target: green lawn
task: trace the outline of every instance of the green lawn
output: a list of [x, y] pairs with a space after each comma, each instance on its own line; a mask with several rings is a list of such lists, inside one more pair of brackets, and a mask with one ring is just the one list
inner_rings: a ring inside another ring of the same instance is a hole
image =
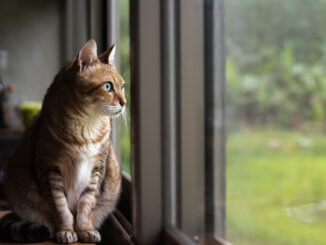
[[[326, 137], [318, 133], [310, 134], [299, 132], [272, 130], [244, 130], [228, 133], [227, 150], [227, 237], [234, 245], [277, 245], [326, 244], [326, 200], [326, 185]], [[122, 134], [121, 140], [123, 169], [130, 173], [129, 161], [130, 153], [129, 131], [127, 128]]]
[[326, 244], [326, 204], [320, 201], [326, 200], [326, 136], [319, 134], [309, 134], [305, 133], [273, 130], [254, 130], [229, 133], [227, 147], [227, 237], [234, 244], [263, 245], [272, 244], [296, 245], [305, 244]]

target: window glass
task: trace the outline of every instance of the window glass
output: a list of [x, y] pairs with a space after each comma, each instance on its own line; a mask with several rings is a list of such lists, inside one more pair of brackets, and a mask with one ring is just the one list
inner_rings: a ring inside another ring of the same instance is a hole
[[122, 0], [118, 3], [120, 3], [120, 68], [121, 74], [124, 79], [126, 83], [125, 89], [125, 93], [127, 101], [127, 106], [121, 121], [120, 135], [121, 153], [121, 162], [122, 168], [126, 173], [130, 174], [130, 160], [131, 162], [130, 153], [130, 48], [129, 41], [130, 43], [129, 20], [129, 0]]
[[326, 147], [325, 127], [326, 113], [326, 91], [325, 48], [326, 32], [324, 26], [326, 22], [326, 1], [318, 0], [309, 2], [300, 0], [229, 0], [225, 2], [226, 17], [227, 69], [227, 125], [228, 129], [227, 152], [227, 235], [229, 240], [235, 244], [325, 244], [326, 214], [326, 180]]
[[[203, 29], [199, 29], [204, 24], [199, 20], [203, 18], [202, 4], [195, 4], [190, 1], [181, 1], [180, 26], [180, 82], [178, 94], [179, 110], [178, 120], [179, 126], [178, 132], [179, 140], [179, 147], [178, 190], [177, 198], [179, 226], [185, 233], [191, 237], [196, 237], [198, 233], [204, 233], [205, 227], [205, 160], [204, 151], [205, 147], [204, 134], [205, 130], [204, 119], [204, 95], [203, 66], [195, 63], [192, 57], [201, 57], [203, 54]], [[195, 26], [198, 28], [189, 29], [189, 26]], [[202, 59], [198, 58], [199, 62], [203, 63]], [[198, 35], [198, 38], [193, 36]]]

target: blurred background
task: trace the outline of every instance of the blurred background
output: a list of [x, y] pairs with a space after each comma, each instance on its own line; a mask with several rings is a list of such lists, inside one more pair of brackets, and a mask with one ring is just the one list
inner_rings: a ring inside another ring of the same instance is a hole
[[[79, 2], [50, 0], [51, 1], [33, 0], [28, 2], [16, 0], [11, 1], [1, 0], [0, 17], [0, 93], [1, 109], [0, 122], [1, 126], [0, 132], [3, 139], [0, 143], [2, 155], [6, 157], [11, 154], [17, 141], [29, 120], [41, 109], [41, 102], [55, 75], [64, 64], [76, 57], [81, 47], [88, 39], [89, 34], [99, 39], [108, 34], [101, 30], [105, 29], [102, 11], [87, 13], [92, 4], [84, 0]], [[128, 85], [130, 79], [129, 58], [129, 0], [122, 0], [118, 6], [119, 23], [120, 29], [115, 31], [119, 34], [118, 40], [119, 56], [117, 65]], [[121, 131], [122, 136], [121, 145], [124, 152], [122, 161], [125, 170], [130, 173], [130, 160], [129, 119], [129, 104], [126, 120], [117, 122], [118, 127], [122, 126]], [[110, 43], [103, 43], [102, 40], [97, 40], [99, 53], [105, 50]], [[105, 5], [100, 1], [93, 1], [93, 9], [97, 10]], [[97, 25], [100, 33], [96, 33], [96, 28], [89, 27], [87, 22]], [[127, 100], [130, 101], [129, 86], [126, 86], [126, 92]], [[13, 145], [5, 147], [9, 140]]]
[[227, 124], [227, 237], [236, 244], [325, 244], [326, 190], [326, 139], [325, 135], [326, 105], [326, 32], [324, 25], [326, 18], [326, 1], [320, 0], [308, 2], [301, 0], [273, 0], [226, 0], [225, 8], [226, 43], [227, 47], [226, 66], [227, 100], [226, 104]]
[[[302, 0], [227, 0], [224, 7], [225, 13], [226, 73], [226, 120], [227, 136], [226, 155], [226, 238], [233, 243], [249, 245], [274, 244], [325, 244], [326, 214], [326, 123], [326, 27], [326, 0], [316, 0], [309, 2]], [[24, 1], [15, 0], [7, 1], [2, 0], [0, 11], [0, 77], [1, 81], [0, 94], [3, 105], [1, 121], [2, 125], [0, 140], [1, 156], [4, 160], [12, 151], [30, 114], [40, 109], [42, 99], [48, 86], [59, 69], [66, 61], [76, 56], [79, 49], [83, 43], [77, 44], [68, 52], [64, 41], [68, 34], [61, 27], [67, 25], [65, 12], [60, 1], [53, 0], [45, 1], [38, 0]], [[119, 6], [120, 32], [119, 39], [120, 61], [119, 70], [128, 84], [126, 88], [127, 99], [130, 103], [130, 49], [129, 0], [121, 0]], [[119, 139], [121, 163], [125, 172], [130, 174], [130, 115], [128, 110], [127, 123], [118, 122], [120, 130]], [[8, 142], [12, 142], [9, 148]]]

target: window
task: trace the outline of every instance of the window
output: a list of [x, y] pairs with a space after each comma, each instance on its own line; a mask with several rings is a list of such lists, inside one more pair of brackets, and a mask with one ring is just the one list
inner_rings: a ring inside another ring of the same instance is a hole
[[60, 2], [59, 20], [60, 28], [60, 44], [64, 50], [61, 58], [66, 61], [74, 58], [84, 43], [91, 38], [96, 39], [99, 54], [115, 43], [118, 47], [116, 66], [127, 82], [126, 93], [129, 109], [126, 116], [127, 127], [122, 120], [112, 120], [112, 140], [123, 170], [123, 187], [117, 210], [110, 215], [102, 227], [102, 243], [127, 244], [192, 244], [196, 243], [225, 244], [225, 147], [224, 96], [225, 92], [224, 65], [224, 43], [223, 0], [68, 0]]
[[[224, 173], [224, 64], [223, 1], [131, 1], [131, 71], [132, 131], [133, 222], [135, 240], [141, 244], [154, 244], [163, 239], [166, 244], [189, 244], [199, 242], [223, 243], [225, 222]], [[206, 93], [210, 99], [205, 98]], [[161, 233], [163, 227], [165, 233]]]
[[227, 71], [227, 123], [228, 127], [227, 160], [227, 224], [226, 228], [228, 239], [237, 244], [325, 244], [325, 205], [325, 146], [324, 142], [325, 108], [325, 34], [323, 26], [326, 18], [325, 11], [326, 1], [315, 1], [308, 5], [303, 1], [230, 0], [225, 2], [226, 15]]
[[126, 98], [128, 102], [126, 112], [122, 119], [120, 132], [121, 136], [120, 144], [121, 152], [121, 161], [122, 167], [125, 172], [130, 175], [131, 165], [131, 160], [130, 129], [130, 104], [131, 102], [130, 95], [130, 46], [129, 13], [129, 0], [119, 0], [120, 8], [120, 43], [120, 71], [126, 83], [125, 92]]
[[[67, 24], [73, 29], [67, 32], [67, 43], [73, 43], [73, 47], [90, 37], [100, 40], [100, 51], [117, 42], [120, 52], [118, 65], [122, 74], [129, 84], [130, 92], [130, 127], [124, 128], [119, 121], [113, 121], [113, 139], [116, 151], [120, 152], [122, 168], [131, 178], [124, 174], [123, 189], [118, 209], [104, 225], [103, 230], [112, 229], [121, 236], [104, 238], [116, 241], [124, 240], [130, 243], [133, 239], [140, 244], [189, 244], [207, 240], [219, 244], [225, 236], [224, 144], [224, 54], [223, 1], [185, 1], [154, 1], [150, 0], [126, 1], [109, 0], [100, 1], [66, 1]], [[128, 20], [130, 24], [130, 67], [129, 64], [129, 41]], [[131, 129], [131, 142], [129, 135]]]

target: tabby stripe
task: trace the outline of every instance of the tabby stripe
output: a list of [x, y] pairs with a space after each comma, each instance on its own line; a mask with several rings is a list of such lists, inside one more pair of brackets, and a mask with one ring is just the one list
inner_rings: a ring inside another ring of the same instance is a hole
[[53, 190], [52, 192], [52, 196], [55, 198], [59, 199], [60, 198], [65, 198], [65, 196], [63, 192], [61, 191]]
[[20, 230], [21, 226], [23, 226], [25, 222], [26, 221], [21, 221], [14, 223], [11, 227], [11, 232], [12, 238], [16, 241], [22, 241], [24, 240], [22, 235], [20, 234]]
[[88, 187], [81, 193], [80, 197], [81, 195], [81, 197], [87, 194], [89, 194], [97, 191], [96, 190], [96, 189]]
[[63, 177], [61, 176], [61, 172], [56, 168], [57, 169], [53, 168], [50, 177], [49, 175], [51, 192], [55, 206], [55, 208], [59, 217], [58, 217], [61, 223], [61, 225], [60, 229], [63, 230], [67, 230], [72, 229], [73, 223], [73, 217], [69, 209], [68, 210], [68, 205], [65, 194], [63, 181]]
[[20, 230], [20, 232], [22, 237], [28, 237], [30, 241], [31, 239], [32, 241], [32, 237], [30, 235], [30, 228], [33, 224], [29, 222], [24, 223], [21, 227]]
[[58, 182], [62, 182], [63, 180], [64, 179], [60, 176], [50, 176], [49, 179], [51, 181]]
[[54, 191], [56, 191], [64, 193], [64, 189], [63, 185], [59, 182], [55, 183], [50, 183], [50, 188], [51, 192]]
[[51, 173], [55, 173], [59, 175], [61, 175], [61, 172], [59, 167], [52, 167], [50, 171]]
[[93, 92], [97, 90], [104, 85], [102, 84], [98, 84], [100, 85], [96, 85], [92, 87], [92, 88], [87, 91], [86, 92], [87, 95], [89, 95], [93, 93]]

